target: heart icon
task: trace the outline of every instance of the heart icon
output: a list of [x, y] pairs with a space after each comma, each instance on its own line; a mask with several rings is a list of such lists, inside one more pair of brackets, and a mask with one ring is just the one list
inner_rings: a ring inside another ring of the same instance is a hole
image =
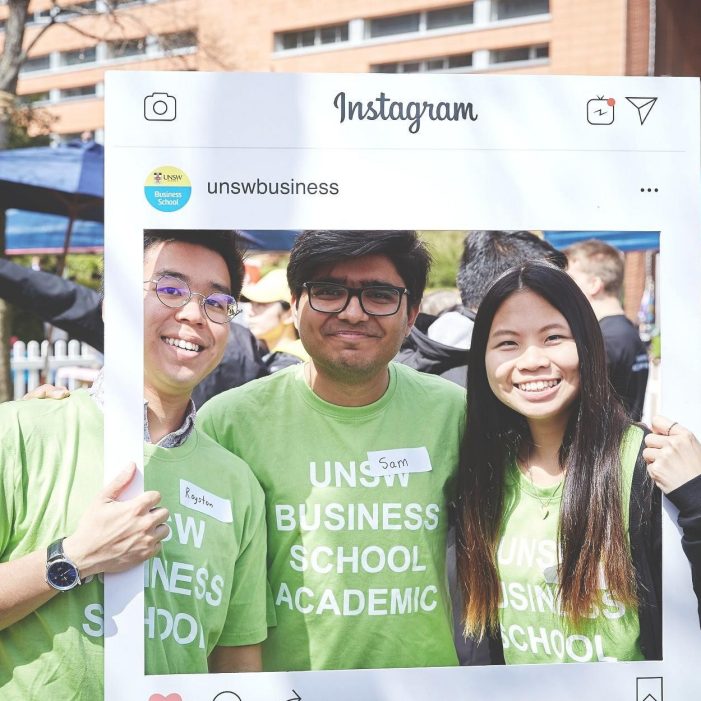
[[177, 693], [172, 693], [165, 696], [159, 693], [155, 693], [149, 697], [149, 701], [183, 701], [181, 695]]

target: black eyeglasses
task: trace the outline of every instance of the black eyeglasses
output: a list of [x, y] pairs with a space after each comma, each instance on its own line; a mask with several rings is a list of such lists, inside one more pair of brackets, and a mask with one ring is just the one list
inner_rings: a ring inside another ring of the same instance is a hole
[[365, 314], [375, 316], [389, 316], [397, 313], [400, 307], [403, 295], [409, 293], [408, 289], [389, 285], [380, 285], [357, 288], [350, 287], [336, 283], [314, 282], [306, 282], [301, 286], [307, 290], [310, 307], [316, 311], [324, 313], [339, 313], [345, 310], [353, 297], [357, 297], [361, 308]]
[[206, 296], [191, 290], [187, 282], [175, 276], [169, 275], [164, 275], [155, 280], [145, 280], [144, 284], [151, 283], [155, 284], [155, 292], [160, 302], [169, 308], [181, 308], [188, 304], [192, 297], [196, 296], [201, 298], [200, 302], [208, 319], [214, 323], [223, 324], [227, 323], [240, 312], [236, 299], [230, 295], [224, 293], [216, 292]]

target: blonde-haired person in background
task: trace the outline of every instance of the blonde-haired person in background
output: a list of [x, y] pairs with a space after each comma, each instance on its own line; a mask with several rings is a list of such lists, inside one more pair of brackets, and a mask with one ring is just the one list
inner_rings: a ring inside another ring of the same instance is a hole
[[258, 282], [245, 285], [242, 291], [242, 299], [248, 302], [247, 313], [247, 321], [249, 328], [260, 344], [264, 362], [270, 373], [277, 371], [287, 366], [307, 361], [309, 357], [304, 348], [294, 325], [291, 307], [291, 297], [285, 269], [275, 269], [263, 276]]
[[564, 250], [569, 262], [568, 272], [590, 302], [601, 328], [606, 352], [608, 372], [611, 383], [629, 415], [635, 421], [641, 421], [649, 371], [649, 362], [647, 352], [633, 323], [626, 317], [621, 303], [624, 277], [624, 257], [620, 250], [598, 239], [592, 239], [573, 244]]

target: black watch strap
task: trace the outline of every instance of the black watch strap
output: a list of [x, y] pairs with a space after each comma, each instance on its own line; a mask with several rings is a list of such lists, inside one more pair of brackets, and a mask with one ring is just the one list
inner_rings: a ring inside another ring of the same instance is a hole
[[63, 547], [63, 543], [64, 537], [61, 537], [50, 544], [47, 548], [47, 562], [50, 562], [55, 559], [61, 558], [65, 558]]

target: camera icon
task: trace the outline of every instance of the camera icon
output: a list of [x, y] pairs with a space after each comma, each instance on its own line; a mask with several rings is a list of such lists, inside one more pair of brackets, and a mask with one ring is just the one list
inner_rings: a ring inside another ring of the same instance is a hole
[[153, 121], [173, 121], [176, 117], [176, 98], [164, 92], [155, 92], [144, 98], [144, 116], [146, 120]]

